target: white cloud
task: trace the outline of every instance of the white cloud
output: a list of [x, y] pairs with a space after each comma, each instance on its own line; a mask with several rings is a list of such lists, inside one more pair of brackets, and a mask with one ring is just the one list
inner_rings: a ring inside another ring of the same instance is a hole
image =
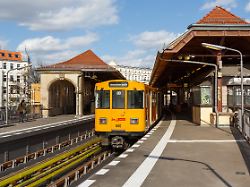
[[152, 68], [153, 65], [155, 60], [156, 52], [157, 51], [149, 50], [145, 50], [135, 49], [137, 50], [129, 51], [124, 55], [122, 56], [114, 56], [106, 55], [102, 56], [102, 58], [106, 63], [110, 63], [113, 59], [117, 64], [121, 65], [124, 65], [136, 67], [147, 67]]
[[246, 6], [245, 9], [247, 12], [250, 12], [250, 1], [249, 1]]
[[75, 28], [89, 28], [96, 27], [102, 25], [107, 25], [114, 24], [118, 23], [118, 13], [115, 0], [52, 0], [38, 0], [34, 1], [26, 0], [16, 0], [14, 6], [12, 1], [6, 0], [1, 0], [0, 13], [0, 20], [10, 20], [18, 22], [19, 25], [26, 26], [32, 30], [67, 30]]
[[130, 39], [134, 44], [136, 46], [139, 48], [146, 49], [158, 49], [158, 50], [162, 48], [164, 44], [166, 45], [175, 39], [179, 34], [177, 34], [169, 32], [162, 30], [158, 31], [154, 31], [154, 32], [147, 31], [143, 32], [137, 35], [131, 36]]
[[200, 8], [203, 9], [211, 9], [215, 7], [216, 6], [222, 6], [227, 8], [228, 9], [234, 8], [237, 7], [237, 3], [236, 0], [215, 0], [211, 1], [211, 0], [207, 2]]
[[94, 33], [89, 33], [83, 36], [72, 37], [64, 39], [56, 38], [52, 36], [48, 36], [40, 38], [33, 38], [24, 40], [23, 42], [18, 45], [17, 50], [20, 51], [24, 51], [26, 47], [29, 52], [31, 56], [34, 63], [38, 63], [43, 62], [44, 64], [48, 64], [55, 63], [65, 60], [67, 60], [82, 52], [83, 48], [88, 46], [97, 41], [98, 41], [99, 37]]
[[135, 48], [134, 50], [129, 51], [125, 54], [120, 56], [116, 56], [106, 55], [102, 56], [105, 62], [109, 63], [110, 61], [114, 60], [117, 64], [124, 65], [139, 67], [147, 67], [152, 68], [155, 61], [155, 58], [158, 50], [161, 50], [164, 45], [166, 46], [180, 35], [175, 33], [168, 32], [164, 30], [161, 30], [157, 31], [147, 31], [140, 33], [136, 35], [130, 36], [128, 41], [132, 42]]
[[0, 40], [0, 49], [6, 49], [8, 44], [8, 41], [6, 40]]
[[60, 39], [61, 38], [56, 38], [52, 36], [48, 36], [40, 38], [33, 38], [24, 40], [17, 48], [17, 50], [22, 51], [26, 48], [25, 47], [29, 50], [33, 52], [50, 52], [62, 50], [68, 50], [73, 48], [84, 47], [93, 43], [97, 41], [98, 40], [98, 36], [94, 33], [89, 33], [85, 36], [71, 37], [64, 40]]

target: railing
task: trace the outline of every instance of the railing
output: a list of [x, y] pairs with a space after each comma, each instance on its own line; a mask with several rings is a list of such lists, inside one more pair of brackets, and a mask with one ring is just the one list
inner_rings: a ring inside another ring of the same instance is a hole
[[[15, 123], [19, 122], [19, 119], [20, 117], [16, 109], [14, 108], [8, 110], [8, 124]], [[42, 116], [41, 112], [37, 111], [35, 111], [35, 109], [31, 107], [30, 106], [30, 111], [29, 109], [25, 115], [24, 120], [27, 120], [28, 121], [32, 119], [41, 118]], [[6, 120], [6, 113], [5, 109], [0, 109], [0, 127], [7, 124], [5, 124]]]
[[238, 109], [238, 113], [236, 117], [235, 115], [235, 124], [236, 126], [245, 138], [250, 142], [250, 110], [246, 109], [244, 109], [243, 119], [243, 123], [241, 117], [240, 117], [241, 115], [241, 111], [242, 110]]

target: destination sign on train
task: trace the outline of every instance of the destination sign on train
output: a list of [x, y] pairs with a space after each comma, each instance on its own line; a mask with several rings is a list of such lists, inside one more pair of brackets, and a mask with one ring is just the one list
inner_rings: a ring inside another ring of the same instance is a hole
[[128, 82], [110, 82], [109, 85], [111, 87], [128, 87]]

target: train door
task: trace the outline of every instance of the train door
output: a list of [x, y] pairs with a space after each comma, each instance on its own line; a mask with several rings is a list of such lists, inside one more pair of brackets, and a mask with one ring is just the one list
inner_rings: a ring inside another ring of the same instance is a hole
[[126, 128], [126, 116], [125, 103], [126, 91], [121, 89], [122, 90], [117, 89], [119, 90], [112, 90], [112, 106], [110, 115], [111, 115], [110, 121], [111, 125], [111, 129], [112, 129], [115, 131], [124, 131]]
[[152, 101], [151, 99], [152, 103], [152, 113], [151, 116], [152, 114], [152, 119], [151, 123], [154, 123], [156, 120], [156, 93], [154, 92], [152, 92]]
[[150, 126], [150, 93], [147, 89], [145, 95], [145, 97], [146, 102], [145, 103], [145, 108], [146, 116], [145, 114], [146, 118], [146, 128], [148, 129]]

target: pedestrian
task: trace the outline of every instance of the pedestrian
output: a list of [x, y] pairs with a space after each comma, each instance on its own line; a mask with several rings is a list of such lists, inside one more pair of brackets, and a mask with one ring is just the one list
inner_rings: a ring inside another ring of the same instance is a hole
[[19, 122], [24, 122], [24, 118], [26, 111], [26, 107], [25, 100], [22, 100], [20, 104], [18, 105], [18, 109], [17, 110], [19, 114]]

